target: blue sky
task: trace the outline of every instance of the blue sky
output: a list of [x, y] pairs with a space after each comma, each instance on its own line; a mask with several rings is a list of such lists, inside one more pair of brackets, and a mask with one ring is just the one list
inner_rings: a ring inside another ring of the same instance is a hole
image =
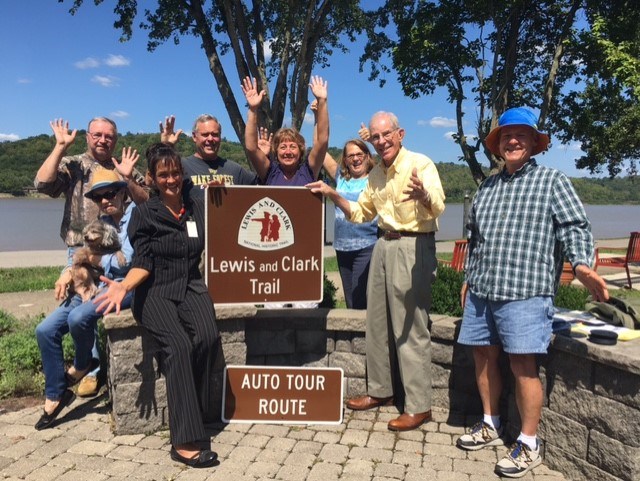
[[[44, 133], [52, 134], [48, 122], [58, 117], [69, 120], [71, 128], [85, 128], [89, 118], [107, 115], [116, 121], [120, 132], [157, 132], [158, 124], [168, 114], [176, 115], [178, 127], [190, 132], [192, 121], [201, 113], [211, 113], [221, 120], [224, 136], [233, 141], [237, 141], [203, 52], [195, 38], [183, 38], [178, 46], [169, 41], [150, 54], [146, 48], [146, 32], [135, 30], [131, 41], [119, 43], [120, 31], [114, 29], [113, 3], [107, 1], [96, 7], [88, 0], [74, 17], [67, 12], [73, 2], [68, 0], [61, 4], [54, 0], [4, 1], [0, 21], [0, 141], [21, 139]], [[445, 91], [414, 100], [404, 96], [393, 73], [386, 76], [387, 84], [382, 88], [367, 79], [367, 73], [358, 73], [358, 59], [362, 47], [356, 43], [348, 54], [336, 53], [331, 59], [331, 67], [313, 72], [328, 80], [331, 129], [330, 145], [340, 147], [348, 138], [356, 137], [359, 125], [379, 109], [395, 112], [406, 131], [405, 144], [409, 149], [426, 154], [437, 162], [456, 162], [460, 154], [459, 148], [448, 136], [454, 128], [454, 107], [447, 103]], [[571, 176], [586, 176], [588, 172], [576, 170], [574, 160], [581, 152], [574, 146], [562, 145], [556, 140], [548, 153], [538, 157], [540, 163], [558, 168]], [[227, 74], [241, 96], [240, 84], [234, 69], [228, 68]], [[311, 139], [310, 126], [305, 126], [302, 131], [309, 143]], [[466, 114], [471, 123], [474, 114]]]

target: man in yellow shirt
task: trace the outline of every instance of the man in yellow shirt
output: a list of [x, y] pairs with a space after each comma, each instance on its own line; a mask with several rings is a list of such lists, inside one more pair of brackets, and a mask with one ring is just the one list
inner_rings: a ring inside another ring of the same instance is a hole
[[347, 407], [356, 410], [365, 410], [392, 403], [394, 395], [389, 345], [394, 347], [404, 391], [404, 409], [402, 414], [388, 423], [388, 429], [396, 431], [412, 430], [431, 419], [431, 347], [428, 319], [431, 301], [431, 284], [435, 278], [436, 268], [435, 243], [434, 232], [438, 230], [437, 218], [444, 210], [444, 194], [436, 167], [428, 157], [407, 150], [402, 145], [405, 133], [394, 113], [378, 112], [370, 119], [368, 139], [373, 145], [381, 160], [370, 173], [368, 183], [357, 202], [349, 202], [322, 181], [306, 185], [314, 192], [320, 192], [331, 199], [345, 214], [346, 218], [353, 222], [368, 222], [378, 216], [378, 224], [381, 234], [373, 250], [368, 282], [366, 336], [367, 376], [367, 395], [348, 400]]

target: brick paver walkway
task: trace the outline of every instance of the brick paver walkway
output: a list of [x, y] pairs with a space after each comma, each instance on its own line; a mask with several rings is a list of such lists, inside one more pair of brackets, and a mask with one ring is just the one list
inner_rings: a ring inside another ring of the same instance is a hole
[[[211, 426], [212, 448], [220, 455], [220, 465], [207, 469], [191, 469], [172, 461], [169, 456], [169, 440], [167, 431], [146, 435], [116, 436], [111, 432], [108, 403], [104, 395], [94, 399], [77, 400], [63, 412], [59, 423], [49, 430], [36, 431], [33, 427], [40, 414], [40, 407], [0, 414], [0, 476], [10, 480], [57, 481], [152, 480], [201, 481], [207, 480], [246, 481], [271, 479], [293, 481], [313, 480], [322, 481], [340, 480], [369, 481], [403, 480], [410, 481], [476, 481], [494, 479], [493, 466], [507, 449], [500, 447], [471, 452], [459, 450], [454, 445], [456, 438], [464, 429], [446, 424], [447, 411], [434, 409], [435, 421], [424, 425], [420, 429], [402, 433], [389, 432], [385, 424], [398, 414], [392, 407], [364, 412], [352, 412], [346, 408], [344, 422], [339, 425], [311, 425], [223, 424]], [[540, 481], [563, 481], [564, 477], [542, 465], [522, 479]]]

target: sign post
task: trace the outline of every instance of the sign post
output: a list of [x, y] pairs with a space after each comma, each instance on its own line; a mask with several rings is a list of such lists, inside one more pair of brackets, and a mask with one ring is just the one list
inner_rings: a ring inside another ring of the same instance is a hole
[[313, 194], [307, 188], [284, 187], [227, 186], [208, 188], [206, 198], [207, 231], [206, 236], [206, 279], [209, 291], [215, 304], [252, 304], [306, 302], [321, 302], [323, 291], [323, 259], [324, 205], [320, 194]]

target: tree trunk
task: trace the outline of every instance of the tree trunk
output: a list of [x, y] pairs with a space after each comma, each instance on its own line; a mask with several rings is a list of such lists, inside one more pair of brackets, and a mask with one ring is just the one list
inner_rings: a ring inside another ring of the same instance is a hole
[[545, 86], [538, 124], [539, 130], [543, 130], [549, 112], [553, 97], [553, 91], [555, 82], [564, 50], [565, 41], [569, 38], [577, 10], [582, 5], [582, 0], [573, 0], [571, 8], [567, 14], [562, 30], [557, 40], [553, 60], [551, 64]]

